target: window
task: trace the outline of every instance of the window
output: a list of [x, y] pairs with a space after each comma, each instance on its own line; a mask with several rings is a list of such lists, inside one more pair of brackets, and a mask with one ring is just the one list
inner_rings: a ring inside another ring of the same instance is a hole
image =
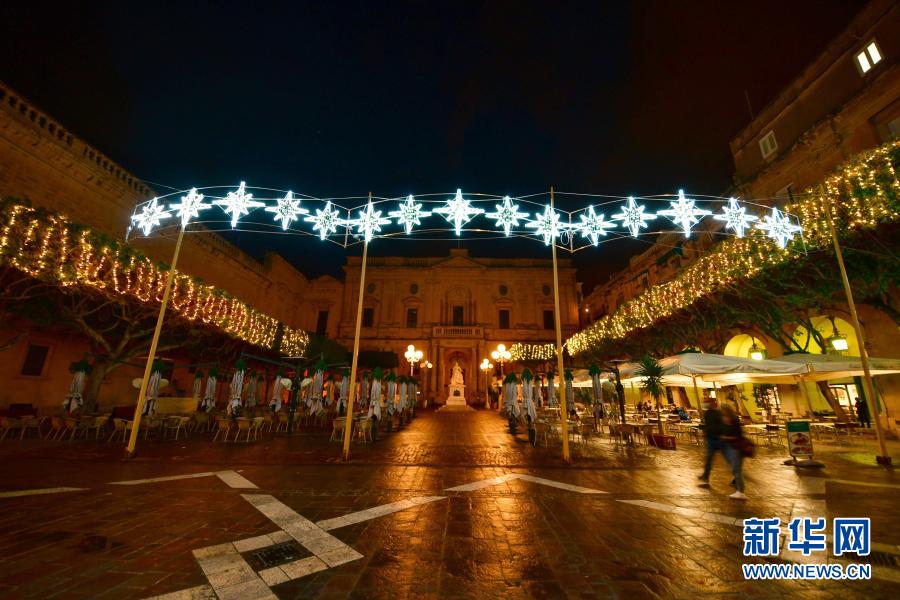
[[318, 315], [316, 329], [315, 333], [319, 336], [325, 336], [327, 331], [327, 326], [329, 311], [325, 310], [325, 311], [319, 310]]
[[462, 326], [464, 323], [464, 310], [462, 306], [454, 306], [452, 309], [452, 325], [457, 326]]
[[363, 307], [362, 326], [365, 327], [372, 327], [374, 323], [374, 308], [370, 307]]
[[499, 312], [499, 329], [510, 329], [510, 311], [507, 309], [500, 309]]
[[406, 312], [406, 328], [415, 328], [418, 326], [417, 323], [418, 308], [408, 308]]
[[49, 351], [49, 346], [29, 344], [21, 370], [21, 375], [28, 376], [42, 376]]
[[774, 131], [770, 131], [760, 139], [759, 144], [761, 152], [763, 158], [766, 158], [773, 154], [778, 148], [775, 136]]
[[856, 54], [855, 61], [856, 66], [862, 76], [867, 73], [882, 60], [882, 55], [876, 42], [873, 39], [864, 49]]
[[554, 312], [551, 310], [543, 310], [543, 329], [555, 329], [555, 325]]

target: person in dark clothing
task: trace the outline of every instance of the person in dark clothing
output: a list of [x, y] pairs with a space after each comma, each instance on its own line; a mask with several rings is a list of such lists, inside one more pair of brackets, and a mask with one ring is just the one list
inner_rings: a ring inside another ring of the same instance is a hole
[[861, 427], [871, 428], [871, 420], [868, 409], [867, 403], [861, 398], [856, 399], [855, 406], [857, 417]]
[[746, 500], [742, 474], [742, 466], [744, 455], [743, 451], [738, 441], [743, 438], [739, 417], [733, 408], [729, 405], [724, 405], [721, 415], [722, 419], [721, 440], [725, 457], [731, 465], [734, 478], [732, 483], [737, 490], [729, 497], [738, 500]]
[[714, 456], [717, 451], [724, 453], [723, 443], [721, 439], [723, 426], [722, 418], [722, 414], [712, 401], [710, 401], [704, 415], [702, 428], [705, 434], [706, 446], [706, 456], [704, 470], [699, 478], [702, 486], [709, 486], [708, 482], [711, 471], [712, 461]]

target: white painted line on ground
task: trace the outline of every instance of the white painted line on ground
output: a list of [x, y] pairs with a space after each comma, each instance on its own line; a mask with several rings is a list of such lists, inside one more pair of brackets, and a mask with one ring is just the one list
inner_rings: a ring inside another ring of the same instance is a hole
[[258, 489], [258, 487], [238, 473], [233, 470], [216, 471], [215, 475], [222, 481], [232, 488], [243, 489]]
[[606, 494], [607, 492], [600, 490], [565, 483], [526, 474], [509, 473], [498, 477], [474, 482], [445, 489], [445, 491], [469, 492], [504, 483], [509, 481], [518, 479], [569, 491], [585, 494]]
[[0, 498], [10, 498], [35, 495], [40, 495], [87, 490], [89, 488], [65, 487], [56, 487], [54, 488], [33, 489], [27, 490], [20, 490], [5, 492], [0, 492]]
[[277, 596], [272, 593], [270, 588], [244, 559], [231, 542], [195, 550], [193, 553], [216, 596], [222, 600], [229, 598], [241, 598], [267, 600], [277, 600]]
[[684, 516], [710, 520], [729, 525], [743, 526], [742, 519], [738, 519], [724, 515], [699, 510], [643, 500], [616, 500], [619, 502]]
[[155, 596], [147, 598], [146, 600], [214, 600], [217, 598], [215, 593], [209, 585], [202, 585], [191, 588], [185, 589], [170, 593]]
[[258, 489], [257, 486], [245, 478], [234, 470], [222, 470], [224, 471], [209, 472], [159, 477], [153, 478], [133, 480], [110, 482], [110, 485], [135, 485], [162, 482], [182, 480], [215, 476], [231, 488], [242, 489]]
[[421, 496], [379, 506], [360, 511], [335, 518], [317, 521], [316, 525], [322, 529], [328, 531], [365, 521], [413, 507], [440, 500], [445, 499], [445, 496]]
[[200, 473], [160, 477], [153, 478], [123, 481], [109, 482], [110, 485], [135, 485], [160, 482], [180, 480], [205, 477], [216, 475], [216, 472], [204, 472]]
[[827, 483], [832, 483], [850, 485], [874, 487], [880, 487], [900, 489], [900, 485], [884, 483], [866, 482], [852, 480], [832, 479], [824, 479], [823, 481]]

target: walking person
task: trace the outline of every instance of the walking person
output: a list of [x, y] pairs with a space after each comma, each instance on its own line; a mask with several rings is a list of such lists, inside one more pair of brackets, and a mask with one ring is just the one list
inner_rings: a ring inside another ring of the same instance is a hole
[[731, 465], [734, 478], [732, 484], [737, 490], [728, 497], [737, 500], [746, 500], [748, 496], [744, 495], [744, 485], [742, 473], [742, 465], [744, 457], [752, 455], [752, 442], [743, 436], [740, 424], [740, 419], [732, 406], [725, 404], [721, 410], [722, 426], [721, 440], [723, 444], [723, 450], [726, 458]]
[[871, 418], [869, 414], [867, 403], [861, 398], [857, 398], [855, 406], [857, 416], [860, 426], [867, 428], [871, 428]]
[[724, 456], [724, 449], [721, 437], [723, 428], [722, 414], [716, 406], [714, 400], [709, 400], [705, 403], [706, 407], [702, 428], [704, 432], [706, 444], [706, 454], [704, 470], [699, 478], [701, 481], [700, 485], [708, 488], [713, 458], [716, 452], [721, 452]]

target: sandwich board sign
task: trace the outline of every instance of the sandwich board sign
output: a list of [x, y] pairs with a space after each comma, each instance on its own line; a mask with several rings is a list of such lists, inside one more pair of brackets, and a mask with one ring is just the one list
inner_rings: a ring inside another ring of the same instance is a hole
[[788, 449], [791, 456], [796, 459], [807, 459], [813, 457], [813, 443], [810, 430], [811, 421], [807, 419], [788, 420], [786, 424]]

